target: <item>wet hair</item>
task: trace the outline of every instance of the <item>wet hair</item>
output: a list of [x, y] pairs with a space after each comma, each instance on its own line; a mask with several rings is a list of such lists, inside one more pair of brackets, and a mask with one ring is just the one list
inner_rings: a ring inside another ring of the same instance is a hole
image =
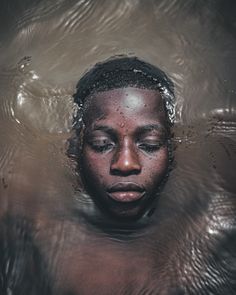
[[[130, 87], [134, 87], [154, 90], [158, 90], [163, 98], [164, 104], [168, 117], [168, 124], [173, 125], [175, 114], [175, 110], [174, 106], [175, 102], [174, 91], [174, 87], [172, 82], [162, 70], [146, 62], [134, 57], [119, 56], [117, 57], [111, 58], [103, 62], [98, 63], [81, 77], [76, 87], [76, 92], [74, 95], [74, 101], [82, 110], [86, 98], [97, 92], [105, 91], [119, 88]], [[78, 125], [78, 115], [76, 119]]]

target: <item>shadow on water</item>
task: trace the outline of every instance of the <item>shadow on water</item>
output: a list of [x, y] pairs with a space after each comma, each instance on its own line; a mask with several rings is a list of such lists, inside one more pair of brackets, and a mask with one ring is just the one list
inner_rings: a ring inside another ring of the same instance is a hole
[[[1, 253], [6, 253], [0, 257], [2, 294], [192, 294], [236, 294], [236, 189], [235, 178], [236, 156], [236, 88], [235, 84], [236, 68], [236, 40], [235, 1], [213, 1], [126, 0], [118, 1], [61, 0], [53, 1], [5, 1], [1, 2], [0, 19], [0, 133], [0, 179]], [[176, 98], [176, 119], [174, 130], [175, 157], [173, 170], [152, 214], [136, 225], [122, 228], [104, 218], [90, 199], [79, 191], [74, 165], [67, 156], [67, 140], [71, 137], [72, 121], [76, 110], [73, 101], [76, 83], [84, 72], [98, 62], [119, 54], [135, 55], [163, 69], [174, 82]]]

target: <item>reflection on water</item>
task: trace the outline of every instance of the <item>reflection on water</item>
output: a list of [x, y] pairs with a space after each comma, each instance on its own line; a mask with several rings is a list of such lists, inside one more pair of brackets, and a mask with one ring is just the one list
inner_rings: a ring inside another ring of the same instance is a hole
[[[0, 246], [2, 255], [0, 261], [2, 272], [0, 281], [2, 294], [236, 294], [236, 199], [235, 171], [236, 159], [236, 133], [235, 74], [236, 24], [234, 16], [235, 5], [233, 1], [151, 1], [132, 0], [112, 1], [66, 0], [48, 1], [16, 1], [2, 1], [0, 16], [0, 89], [0, 126], [1, 134], [0, 149], [1, 241]], [[96, 208], [90, 199], [80, 193], [73, 163], [66, 155], [67, 139], [71, 137], [72, 118], [76, 110], [72, 96], [77, 82], [83, 72], [97, 62], [118, 54], [135, 55], [163, 69], [174, 82], [177, 101], [174, 139], [176, 147], [174, 168], [151, 217], [146, 216], [139, 224], [125, 228], [106, 220]]]

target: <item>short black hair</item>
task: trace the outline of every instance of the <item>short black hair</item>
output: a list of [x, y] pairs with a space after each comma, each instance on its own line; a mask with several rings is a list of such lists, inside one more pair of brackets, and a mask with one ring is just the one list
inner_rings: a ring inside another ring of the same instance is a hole
[[86, 98], [96, 92], [104, 91], [131, 86], [133, 87], [157, 90], [159, 91], [164, 101], [164, 103], [168, 116], [169, 123], [173, 124], [175, 115], [174, 104], [175, 104], [174, 87], [172, 82], [163, 71], [153, 65], [141, 60], [136, 57], [120, 56], [116, 56], [102, 62], [97, 63], [94, 67], [84, 74], [77, 84], [76, 88], [76, 92], [74, 95], [74, 102], [78, 104], [79, 107], [83, 107], [84, 102]]

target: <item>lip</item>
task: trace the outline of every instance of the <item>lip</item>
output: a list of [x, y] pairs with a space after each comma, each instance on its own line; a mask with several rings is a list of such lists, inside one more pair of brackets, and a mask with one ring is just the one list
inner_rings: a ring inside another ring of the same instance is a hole
[[120, 183], [116, 183], [109, 187], [107, 191], [109, 197], [118, 202], [125, 203], [127, 203], [134, 202], [144, 197], [145, 191], [144, 187], [141, 186], [133, 182], [118, 182]]

